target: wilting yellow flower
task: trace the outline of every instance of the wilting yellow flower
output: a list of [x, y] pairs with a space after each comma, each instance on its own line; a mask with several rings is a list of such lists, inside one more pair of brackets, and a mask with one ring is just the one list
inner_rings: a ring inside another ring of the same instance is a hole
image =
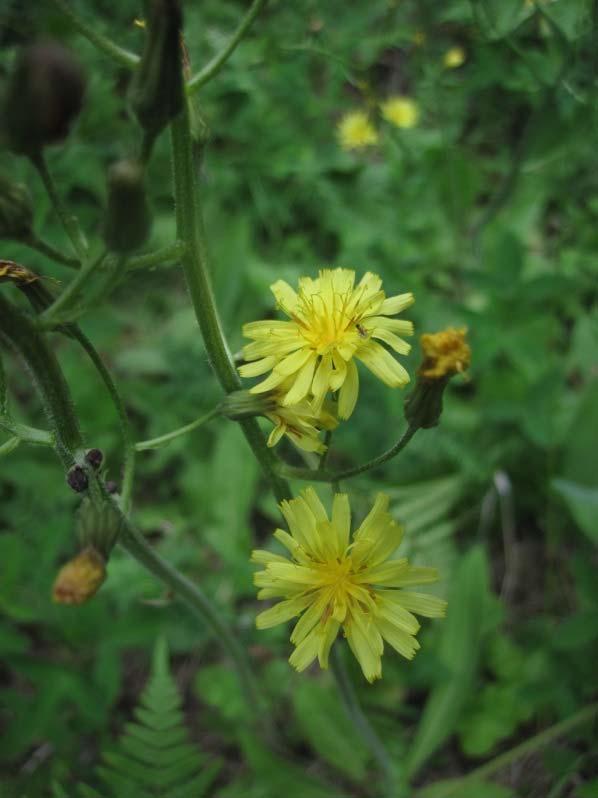
[[265, 415], [275, 425], [267, 441], [269, 447], [275, 446], [284, 435], [288, 436], [295, 445], [305, 451], [323, 453], [327, 448], [319, 437], [321, 430], [332, 430], [338, 426], [338, 421], [326, 407], [322, 407], [319, 413], [315, 413], [311, 403], [304, 399], [291, 407], [285, 407], [282, 403], [282, 399], [277, 392], [273, 392], [276, 402], [274, 409], [266, 411]]
[[249, 363], [238, 369], [243, 377], [255, 377], [271, 371], [269, 377], [250, 389], [252, 393], [262, 393], [284, 385], [282, 404], [287, 407], [296, 405], [304, 399], [312, 397], [314, 412], [318, 413], [328, 391], [339, 391], [338, 414], [341, 419], [349, 418], [355, 406], [359, 390], [358, 374], [354, 358], [361, 360], [377, 377], [391, 387], [405, 386], [410, 380], [407, 371], [375, 338], [385, 343], [399, 354], [408, 354], [411, 346], [397, 336], [413, 334], [413, 324], [408, 321], [388, 318], [410, 306], [414, 300], [412, 292], [387, 298], [381, 289], [382, 280], [368, 271], [355, 287], [355, 271], [338, 268], [320, 270], [318, 278], [300, 277], [298, 293], [282, 279], [270, 286], [278, 305], [290, 320], [255, 321], [244, 325], [243, 334], [254, 341], [243, 348], [243, 356]]
[[402, 589], [436, 581], [438, 576], [435, 568], [409, 566], [407, 559], [389, 559], [401, 542], [403, 531], [387, 513], [388, 497], [379, 493], [372, 509], [350, 540], [351, 513], [347, 494], [334, 494], [331, 520], [313, 488], [308, 488], [296, 499], [282, 502], [281, 509], [291, 533], [276, 529], [274, 535], [290, 552], [290, 558], [262, 550], [252, 552], [252, 561], [265, 567], [254, 575], [259, 599], [284, 599], [256, 617], [256, 626], [262, 630], [301, 616], [291, 635], [291, 641], [296, 647], [289, 660], [298, 671], [304, 670], [317, 658], [322, 668], [327, 668], [330, 649], [341, 628], [368, 681], [372, 682], [382, 676], [381, 658], [385, 641], [401, 655], [411, 660], [420, 646], [416, 638], [420, 625], [413, 613], [428, 617], [443, 617], [447, 603], [435, 597]]
[[366, 113], [359, 111], [354, 111], [344, 115], [338, 123], [337, 130], [341, 146], [346, 150], [357, 149], [376, 144], [378, 140], [378, 133], [371, 123]]
[[446, 69], [453, 69], [462, 66], [466, 59], [466, 54], [463, 48], [459, 46], [455, 46], [446, 51], [443, 58], [443, 63]]
[[57, 603], [78, 605], [84, 603], [96, 593], [106, 577], [105, 558], [92, 546], [86, 548], [61, 568], [55, 580], [53, 587], [53, 600]]
[[441, 379], [464, 371], [469, 367], [471, 360], [471, 350], [466, 341], [466, 329], [447, 328], [446, 330], [432, 334], [425, 334], [421, 336], [421, 344], [424, 355], [424, 360], [419, 371], [420, 375], [428, 379]]
[[419, 117], [419, 109], [417, 105], [411, 98], [402, 96], [395, 96], [380, 104], [383, 117], [392, 124], [400, 128], [412, 128], [417, 124]]

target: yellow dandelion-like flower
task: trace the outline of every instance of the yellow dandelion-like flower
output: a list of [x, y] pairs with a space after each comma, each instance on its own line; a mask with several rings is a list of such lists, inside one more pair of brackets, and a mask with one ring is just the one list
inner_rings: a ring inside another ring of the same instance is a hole
[[388, 497], [379, 493], [372, 509], [350, 540], [351, 513], [347, 494], [335, 494], [330, 520], [316, 492], [308, 487], [298, 498], [281, 503], [281, 509], [291, 533], [277, 528], [274, 535], [290, 553], [290, 558], [262, 550], [252, 552], [252, 561], [265, 567], [254, 575], [259, 599], [284, 599], [257, 616], [256, 624], [259, 630], [275, 626], [301, 615], [291, 635], [291, 641], [296, 647], [288, 661], [300, 672], [317, 658], [322, 668], [327, 668], [330, 649], [341, 628], [368, 681], [372, 682], [382, 676], [381, 658], [385, 642], [407, 659], [411, 659], [420, 647], [416, 637], [420, 625], [413, 612], [425, 617], [443, 617], [447, 603], [436, 597], [403, 589], [437, 581], [437, 569], [411, 566], [406, 559], [389, 559], [401, 542], [403, 531], [387, 513]]
[[446, 51], [443, 58], [444, 67], [448, 69], [454, 69], [462, 66], [466, 59], [466, 54], [463, 48], [459, 46], [455, 46]]
[[341, 147], [346, 150], [359, 149], [376, 144], [378, 140], [378, 133], [370, 121], [366, 113], [360, 111], [356, 111], [345, 114], [338, 123], [337, 131]]
[[412, 128], [417, 124], [419, 117], [419, 109], [417, 105], [411, 98], [402, 96], [395, 96], [380, 104], [383, 117], [392, 124], [400, 128]]
[[315, 413], [312, 404], [305, 399], [291, 407], [285, 407], [282, 403], [283, 396], [275, 391], [274, 396], [276, 404], [273, 409], [267, 411], [265, 415], [275, 425], [267, 441], [269, 447], [275, 446], [285, 434], [301, 450], [322, 454], [327, 448], [319, 437], [321, 430], [334, 430], [338, 425], [338, 421], [330, 410], [326, 406], [322, 407], [319, 413]]
[[430, 379], [440, 379], [451, 376], [464, 371], [469, 367], [471, 360], [471, 350], [466, 341], [466, 329], [447, 328], [446, 330], [432, 334], [425, 334], [421, 336], [421, 345], [424, 356], [424, 360], [419, 372], [420, 376]]
[[341, 419], [349, 418], [355, 406], [359, 390], [358, 374], [354, 359], [358, 359], [389, 387], [402, 387], [410, 381], [407, 371], [378, 341], [382, 341], [399, 354], [408, 354], [411, 346], [398, 336], [413, 334], [413, 324], [409, 321], [389, 318], [410, 306], [414, 300], [412, 292], [387, 298], [381, 287], [383, 282], [377, 275], [367, 272], [355, 287], [355, 271], [338, 268], [321, 270], [317, 279], [306, 277], [300, 278], [297, 292], [282, 279], [270, 286], [279, 306], [290, 320], [257, 321], [244, 325], [243, 332], [252, 342], [244, 347], [243, 356], [249, 362], [239, 370], [242, 377], [256, 377], [271, 371], [269, 376], [251, 389], [251, 393], [264, 393], [285, 384], [282, 406], [294, 406], [306, 398], [312, 397], [315, 414], [319, 412], [328, 391], [339, 391], [338, 414]]

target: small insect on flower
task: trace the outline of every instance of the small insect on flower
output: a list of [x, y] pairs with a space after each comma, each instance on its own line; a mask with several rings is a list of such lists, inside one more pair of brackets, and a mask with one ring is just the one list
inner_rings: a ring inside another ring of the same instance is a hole
[[379, 493], [372, 509], [350, 539], [351, 517], [348, 495], [335, 494], [330, 519], [315, 490], [308, 488], [296, 499], [282, 502], [281, 509], [290, 531], [276, 530], [273, 535], [289, 552], [291, 558], [256, 549], [252, 554], [252, 561], [264, 567], [255, 576], [259, 599], [283, 599], [257, 616], [256, 624], [259, 629], [273, 627], [301, 615], [291, 635], [291, 641], [296, 647], [289, 660], [298, 671], [303, 671], [317, 658], [322, 669], [328, 667], [329, 652], [341, 628], [369, 683], [382, 677], [381, 659], [385, 642], [407, 659], [411, 659], [420, 647], [416, 637], [420, 625], [413, 613], [432, 618], [445, 616], [446, 602], [433, 596], [403, 589], [409, 587], [433, 582], [438, 579], [437, 569], [411, 566], [406, 559], [390, 559], [402, 541], [403, 531], [388, 514], [388, 497]]
[[307, 399], [312, 402], [314, 413], [318, 415], [328, 391], [338, 392], [338, 414], [340, 419], [350, 418], [357, 400], [359, 387], [358, 374], [354, 359], [358, 359], [390, 388], [402, 387], [410, 381], [405, 369], [378, 340], [400, 354], [408, 354], [411, 346], [399, 336], [409, 336], [414, 332], [411, 321], [389, 318], [410, 306], [414, 300], [412, 292], [386, 298], [380, 277], [368, 271], [355, 286], [355, 271], [339, 268], [320, 270], [318, 278], [301, 277], [297, 292], [282, 279], [270, 286], [278, 305], [290, 320], [254, 321], [244, 326], [243, 334], [254, 341], [244, 347], [243, 356], [248, 363], [239, 369], [242, 377], [256, 377], [271, 371], [268, 377], [250, 389], [251, 393], [262, 393], [276, 389], [280, 392], [282, 406], [291, 407]]

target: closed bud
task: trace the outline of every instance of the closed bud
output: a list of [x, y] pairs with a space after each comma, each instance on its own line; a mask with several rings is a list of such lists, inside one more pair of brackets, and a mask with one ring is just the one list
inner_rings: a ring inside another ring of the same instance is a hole
[[67, 49], [54, 42], [40, 42], [23, 49], [17, 59], [7, 90], [2, 109], [2, 128], [8, 147], [15, 152], [31, 156], [38, 154], [44, 146], [61, 141], [66, 137], [73, 121], [81, 110], [85, 89], [85, 80], [81, 67]]
[[103, 454], [101, 450], [96, 448], [86, 450], [85, 459], [88, 464], [95, 470], [99, 469], [103, 461]]
[[88, 479], [87, 475], [82, 467], [78, 465], [74, 465], [68, 472], [66, 479], [69, 486], [77, 493], [84, 492], [88, 487]]
[[30, 237], [32, 233], [33, 217], [33, 206], [31, 196], [26, 186], [22, 184], [13, 182], [0, 175], [0, 238], [20, 240], [24, 240]]
[[80, 605], [93, 597], [106, 578], [106, 564], [103, 555], [92, 547], [86, 547], [76, 556], [64, 565], [59, 572], [54, 582], [52, 594], [53, 599], [56, 603], [72, 605]]
[[130, 97], [132, 108], [140, 124], [150, 138], [154, 139], [169, 122], [181, 112], [185, 99], [182, 75], [181, 31], [182, 25], [182, 13], [178, 0], [151, 0], [146, 28], [146, 41], [142, 57], [132, 84]]
[[108, 198], [104, 229], [104, 238], [108, 248], [114, 252], [127, 254], [137, 249], [146, 241], [151, 229], [151, 215], [146, 194], [143, 166], [133, 159], [123, 159], [110, 166], [108, 174]]
[[438, 424], [443, 408], [443, 399], [444, 391], [451, 377], [466, 370], [470, 366], [471, 350], [466, 341], [466, 330], [449, 328], [441, 332], [433, 334], [425, 334], [421, 336], [421, 344], [424, 357], [419, 369], [415, 387], [405, 399], [404, 408], [405, 416], [410, 426], [416, 428], [431, 428]]
[[246, 390], [239, 390], [227, 394], [221, 402], [219, 407], [221, 415], [231, 420], [237, 421], [258, 416], [264, 416], [273, 411], [277, 406], [277, 402], [275, 398], [272, 394], [252, 394]]

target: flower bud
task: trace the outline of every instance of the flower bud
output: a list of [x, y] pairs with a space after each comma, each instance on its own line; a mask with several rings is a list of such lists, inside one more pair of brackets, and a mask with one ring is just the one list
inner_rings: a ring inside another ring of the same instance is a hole
[[124, 159], [112, 165], [108, 172], [108, 200], [103, 234], [107, 245], [114, 252], [126, 254], [136, 250], [147, 240], [151, 227], [151, 216], [146, 194], [143, 166], [133, 159]]
[[86, 450], [85, 459], [88, 464], [95, 470], [99, 469], [103, 461], [103, 454], [101, 450], [96, 448]]
[[451, 377], [466, 370], [470, 366], [471, 350], [465, 339], [466, 329], [449, 328], [440, 333], [422, 335], [420, 340], [424, 356], [423, 361], [418, 371], [418, 377], [413, 391], [405, 398], [404, 407], [405, 416], [410, 426], [417, 428], [431, 428], [438, 424], [443, 408], [443, 397], [444, 391]]
[[69, 51], [56, 42], [47, 41], [31, 45], [21, 51], [12, 74], [3, 103], [1, 116], [4, 136], [10, 149], [17, 153], [33, 156], [39, 153], [44, 146], [60, 141], [66, 137], [72, 122], [80, 112], [85, 91], [85, 79], [81, 68]]
[[31, 196], [25, 184], [14, 183], [0, 175], [0, 238], [6, 239], [25, 240], [31, 236], [33, 223], [33, 206]]
[[64, 565], [60, 570], [54, 582], [52, 594], [54, 602], [62, 604], [75, 605], [83, 604], [95, 594], [106, 578], [106, 565], [104, 557], [93, 547], [86, 547], [76, 556]]
[[263, 416], [271, 412], [276, 408], [277, 404], [276, 398], [271, 394], [252, 394], [246, 390], [239, 390], [227, 394], [221, 402], [219, 407], [221, 415], [231, 420], [237, 421], [258, 416]]
[[184, 103], [184, 90], [181, 65], [182, 56], [181, 44], [182, 13], [178, 0], [152, 0], [147, 21], [147, 36], [143, 54], [131, 87], [131, 106], [140, 124], [150, 138], [154, 139], [169, 122], [182, 110]]
[[76, 492], [81, 493], [88, 489], [88, 479], [87, 475], [82, 467], [78, 465], [74, 465], [69, 471], [66, 478], [68, 485]]

